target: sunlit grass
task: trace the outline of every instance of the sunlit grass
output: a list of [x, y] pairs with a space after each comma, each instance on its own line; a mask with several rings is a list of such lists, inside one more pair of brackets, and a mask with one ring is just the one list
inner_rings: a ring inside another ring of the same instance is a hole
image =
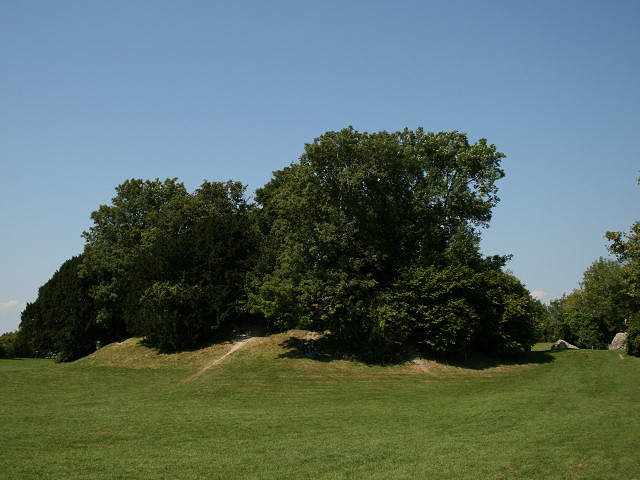
[[9, 479], [52, 478], [176, 478], [425, 478], [459, 479], [640, 478], [640, 386], [640, 360], [616, 352], [602, 351], [532, 352], [527, 360], [508, 365], [486, 364], [468, 368], [429, 361], [427, 374], [416, 365], [370, 366], [349, 361], [305, 359], [288, 339], [303, 332], [255, 338], [214, 367], [204, 369], [231, 348], [231, 342], [177, 355], [157, 355], [134, 340], [107, 346], [90, 357], [68, 365], [32, 360], [0, 360], [0, 423], [0, 477]]

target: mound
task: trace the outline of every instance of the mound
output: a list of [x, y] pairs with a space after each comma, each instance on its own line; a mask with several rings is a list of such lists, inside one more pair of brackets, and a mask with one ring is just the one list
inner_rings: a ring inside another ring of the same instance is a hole
[[[299, 377], [313, 377], [317, 378], [338, 376], [342, 378], [362, 378], [380, 375], [425, 375], [429, 377], [448, 376], [489, 376], [530, 367], [543, 361], [537, 358], [524, 358], [520, 361], [508, 364], [486, 359], [471, 359], [460, 362], [421, 358], [417, 354], [403, 362], [385, 365], [364, 364], [353, 359], [344, 358], [325, 335], [303, 330], [291, 330], [284, 332], [262, 336], [254, 336], [249, 333], [198, 350], [169, 354], [162, 354], [151, 348], [144, 346], [140, 338], [133, 338], [107, 345], [92, 354], [73, 363], [80, 366], [136, 370], [148, 369], [173, 371], [183, 381], [189, 382], [221, 375], [225, 377], [235, 378], [239, 375], [275, 377], [291, 375], [294, 371]], [[311, 358], [306, 354], [310, 345], [317, 354]]]
[[169, 354], [162, 354], [151, 348], [144, 346], [141, 338], [131, 338], [121, 342], [117, 342], [107, 345], [88, 356], [78, 360], [73, 363], [89, 366], [96, 366], [135, 369], [159, 369], [168, 368], [189, 370], [200, 369], [226, 354], [233, 348], [237, 341], [228, 341], [212, 345], [202, 349]]

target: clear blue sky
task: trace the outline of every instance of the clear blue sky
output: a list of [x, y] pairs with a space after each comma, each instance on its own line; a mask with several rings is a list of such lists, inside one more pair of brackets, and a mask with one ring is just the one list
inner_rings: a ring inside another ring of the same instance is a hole
[[640, 1], [322, 1], [47, 1], [0, 2], [0, 332], [18, 329], [20, 311], [64, 261], [83, 251], [82, 232], [91, 226], [90, 213], [113, 198], [114, 188], [128, 178], [180, 178], [191, 192], [205, 180], [243, 180], [251, 192], [268, 181], [272, 172], [296, 160], [313, 137], [351, 125], [361, 131], [416, 129], [466, 132], [472, 142], [483, 136], [508, 156], [502, 163], [507, 176], [499, 183], [501, 201], [481, 244], [485, 254], [514, 254], [508, 267], [545, 302], [577, 288], [586, 267], [606, 253], [606, 230], [627, 230], [640, 216], [638, 132], [640, 128]]

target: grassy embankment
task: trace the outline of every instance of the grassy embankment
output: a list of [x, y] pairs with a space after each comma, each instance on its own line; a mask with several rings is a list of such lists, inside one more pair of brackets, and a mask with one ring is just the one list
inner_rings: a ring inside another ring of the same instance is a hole
[[337, 478], [518, 479], [589, 478], [640, 478], [640, 359], [607, 351], [532, 352], [523, 363], [502, 366], [482, 365], [466, 368], [428, 362], [428, 373], [415, 365], [371, 366], [345, 361], [310, 360], [299, 355], [299, 343], [288, 338], [300, 331], [254, 339], [216, 365], [203, 369], [230, 349], [230, 343], [176, 355], [158, 355], [133, 340], [107, 346], [91, 356], [71, 364], [60, 365], [41, 360], [0, 360], [0, 477], [4, 479], [64, 479]]

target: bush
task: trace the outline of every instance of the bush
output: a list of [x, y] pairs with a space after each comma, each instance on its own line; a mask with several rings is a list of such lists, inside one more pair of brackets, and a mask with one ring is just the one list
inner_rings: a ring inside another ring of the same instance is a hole
[[468, 300], [472, 285], [473, 272], [466, 268], [439, 268], [431, 266], [407, 269], [395, 285], [388, 313], [391, 318], [396, 318], [395, 325], [401, 320], [409, 331], [413, 342], [423, 350], [442, 353], [454, 353], [464, 351], [470, 344], [478, 322], [478, 316]]
[[627, 338], [626, 342], [627, 350], [628, 354], [640, 357], [640, 319], [637, 314], [635, 316], [631, 318], [627, 332]]
[[47, 283], [40, 287], [36, 301], [27, 305], [21, 316], [21, 322], [18, 337], [18, 344], [22, 352], [34, 351], [39, 355], [51, 352], [56, 353], [58, 361], [72, 361], [94, 351], [97, 340], [107, 343], [115, 339], [114, 332], [107, 329], [97, 320], [95, 305], [89, 294], [92, 286], [90, 281], [78, 275], [78, 266], [82, 263], [83, 255], [66, 260]]
[[146, 329], [145, 336], [146, 343], [164, 352], [171, 352], [195, 347], [204, 341], [210, 338], [215, 325], [210, 325], [208, 320], [203, 314], [204, 292], [197, 286], [190, 286], [182, 283], [162, 282], [157, 282], [150, 287], [141, 298], [141, 317]]
[[15, 351], [15, 342], [17, 334], [16, 332], [8, 332], [10, 333], [5, 333], [0, 336], [0, 358], [9, 358], [15, 356], [14, 349]]
[[400, 332], [399, 338], [408, 337], [410, 342], [425, 351], [446, 354], [455, 354], [475, 351], [496, 356], [507, 356], [522, 353], [529, 350], [537, 337], [536, 321], [539, 310], [526, 289], [516, 278], [498, 269], [485, 265], [475, 270], [470, 267], [458, 264], [445, 267], [436, 266], [413, 268], [406, 270], [394, 286], [387, 306], [384, 311], [394, 332]]

